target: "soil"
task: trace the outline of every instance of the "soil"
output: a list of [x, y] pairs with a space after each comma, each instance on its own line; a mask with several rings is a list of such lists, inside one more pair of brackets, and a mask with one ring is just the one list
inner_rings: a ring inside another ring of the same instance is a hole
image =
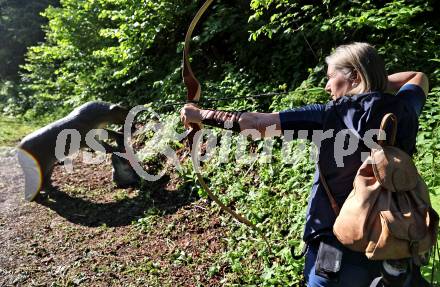
[[62, 165], [56, 166], [52, 176], [53, 188], [41, 192], [34, 202], [24, 202], [22, 193], [23, 187], [21, 171], [11, 153], [0, 157], [0, 286], [219, 286], [228, 265], [218, 263], [221, 255], [224, 251], [227, 228], [221, 223], [216, 209], [211, 208], [210, 203], [185, 189], [177, 189], [183, 180], [171, 171], [158, 182], [143, 182], [140, 188], [117, 189], [111, 179], [111, 165], [109, 159], [101, 164], [86, 164], [75, 160], [73, 173], [67, 172]]

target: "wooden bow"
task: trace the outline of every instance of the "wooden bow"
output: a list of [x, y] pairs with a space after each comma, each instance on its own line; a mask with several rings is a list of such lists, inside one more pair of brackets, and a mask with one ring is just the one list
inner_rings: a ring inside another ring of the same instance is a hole
[[[193, 72], [189, 60], [189, 49], [193, 31], [202, 16], [207, 9], [212, 4], [213, 0], [206, 0], [202, 7], [200, 8], [191, 22], [186, 34], [185, 38], [183, 54], [183, 68], [182, 75], [184, 83], [187, 89], [187, 98], [186, 102], [196, 104], [199, 102], [201, 94], [201, 86]], [[272, 253], [270, 245], [266, 237], [258, 227], [246, 218], [238, 214], [221, 202], [219, 198], [210, 190], [197, 168], [195, 166], [193, 158], [193, 167], [199, 183], [211, 199], [219, 205], [221, 209], [230, 214], [234, 218], [259, 233], [266, 243], [268, 247], [269, 253]], [[197, 124], [191, 124], [191, 129], [187, 136], [188, 138], [189, 148], [191, 152], [193, 145], [193, 140], [196, 133], [202, 128]]]

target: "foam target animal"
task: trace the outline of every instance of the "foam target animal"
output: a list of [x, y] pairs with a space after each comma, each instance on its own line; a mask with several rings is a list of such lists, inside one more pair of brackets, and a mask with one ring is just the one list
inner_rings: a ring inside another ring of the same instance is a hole
[[[91, 141], [96, 146], [100, 146], [105, 153], [121, 152], [125, 151], [123, 134], [109, 129], [105, 129], [109, 139], [114, 140], [117, 145], [116, 147], [102, 141], [97, 140], [96, 137], [89, 137], [91, 131], [101, 129], [110, 124], [124, 124], [126, 118], [129, 112], [129, 110], [121, 106], [105, 102], [93, 101], [76, 108], [69, 115], [35, 131], [23, 138], [18, 147], [18, 159], [24, 173], [25, 179], [25, 200], [32, 201], [36, 198], [40, 191], [51, 187], [51, 176], [56, 163], [76, 152], [81, 148], [90, 147]], [[131, 167], [128, 161], [112, 154], [113, 178], [117, 186], [124, 187], [137, 184], [139, 181], [139, 177]], [[77, 139], [77, 148], [73, 147], [74, 142], [73, 137]], [[70, 143], [67, 135], [70, 134]], [[66, 147], [70, 147], [68, 151], [66, 152]]]

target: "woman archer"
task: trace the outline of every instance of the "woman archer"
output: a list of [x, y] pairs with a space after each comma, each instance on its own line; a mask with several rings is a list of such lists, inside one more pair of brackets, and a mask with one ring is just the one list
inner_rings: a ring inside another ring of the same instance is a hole
[[[328, 80], [325, 88], [332, 100], [325, 104], [312, 104], [279, 112], [268, 113], [250, 112], [228, 112], [200, 109], [192, 104], [185, 105], [181, 111], [181, 118], [187, 128], [192, 123], [209, 125], [224, 128], [225, 121], [233, 122], [232, 129], [238, 132], [249, 129], [257, 130], [265, 137], [278, 136], [292, 129], [297, 136], [299, 130], [307, 130], [309, 135], [318, 130], [324, 131], [333, 130], [333, 136], [345, 129], [351, 129], [361, 140], [368, 130], [378, 128], [384, 115], [388, 113], [394, 113], [398, 120], [396, 140], [397, 146], [411, 155], [414, 153], [419, 117], [426, 99], [429, 87], [427, 78], [422, 72], [401, 72], [387, 76], [384, 63], [374, 47], [369, 44], [356, 42], [351, 44], [339, 46], [331, 55], [326, 58]], [[337, 205], [341, 206], [352, 189], [354, 177], [362, 162], [362, 154], [370, 150], [362, 141], [353, 152], [344, 156], [342, 166], [335, 156], [336, 141], [333, 137], [325, 137], [319, 145], [318, 165], [316, 169], [306, 214], [306, 223], [303, 238], [308, 247], [305, 257], [304, 275], [308, 286], [369, 286], [372, 281], [382, 273], [384, 285], [403, 286], [405, 281], [410, 286], [419, 286], [422, 281], [421, 276], [408, 276], [409, 262], [373, 261], [366, 258], [365, 254], [349, 250], [340, 244], [332, 233], [332, 227], [336, 217], [320, 179], [320, 170], [325, 178], [336, 201]], [[327, 274], [316, 268], [318, 251], [323, 244], [335, 247], [342, 255], [339, 270], [333, 274]], [[269, 133], [267, 128], [274, 125]]]

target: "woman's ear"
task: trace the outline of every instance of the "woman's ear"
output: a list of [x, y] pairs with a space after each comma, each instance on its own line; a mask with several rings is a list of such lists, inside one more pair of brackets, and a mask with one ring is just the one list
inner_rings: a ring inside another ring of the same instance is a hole
[[352, 87], [354, 88], [358, 86], [361, 82], [361, 78], [359, 73], [355, 70], [353, 70], [350, 74], [349, 78], [352, 83]]
[[361, 83], [360, 82], [361, 79], [359, 73], [355, 70], [353, 70], [350, 72], [349, 79], [350, 80], [353, 82]]

